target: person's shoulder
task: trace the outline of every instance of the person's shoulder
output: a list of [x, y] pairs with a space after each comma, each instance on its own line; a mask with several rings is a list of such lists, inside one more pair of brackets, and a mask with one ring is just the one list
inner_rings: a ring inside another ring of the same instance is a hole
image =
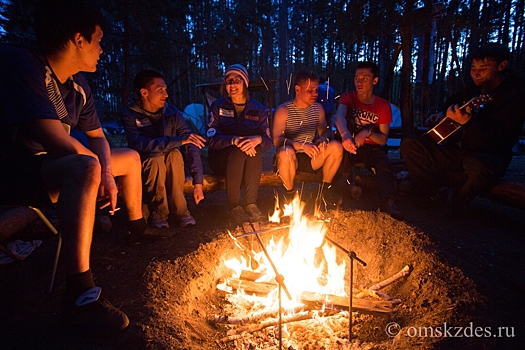
[[176, 107], [166, 102], [164, 115], [179, 115], [179, 113], [182, 117], [182, 111], [181, 111]]
[[381, 96], [374, 95], [374, 96], [376, 103], [384, 105], [386, 105], [390, 106], [390, 102], [384, 98], [380, 97]]

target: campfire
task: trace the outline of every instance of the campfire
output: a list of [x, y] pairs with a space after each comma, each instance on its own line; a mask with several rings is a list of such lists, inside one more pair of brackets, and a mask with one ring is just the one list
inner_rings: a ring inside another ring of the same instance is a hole
[[[444, 323], [461, 326], [473, 320], [468, 313], [480, 299], [475, 286], [460, 270], [441, 260], [439, 249], [421, 230], [379, 212], [353, 209], [323, 212], [324, 216], [314, 215], [309, 207], [303, 212], [303, 203], [297, 201], [292, 215], [291, 207], [275, 216], [285, 221], [232, 231], [230, 235], [223, 227], [198, 233], [201, 244], [196, 251], [173, 258], [177, 246], [170, 247], [149, 265], [144, 277], [147, 292], [145, 296], [149, 314], [142, 327], [150, 348], [206, 350], [210, 349], [239, 350], [276, 350], [282, 347], [287, 350], [324, 349], [378, 349], [389, 350], [422, 348], [431, 349], [448, 338], [414, 336], [415, 332], [433, 327], [443, 327]], [[280, 288], [276, 276], [281, 276], [286, 290]], [[187, 236], [181, 236], [178, 244], [186, 244]], [[271, 259], [271, 263], [259, 243], [259, 238]], [[353, 313], [349, 316], [350, 294]], [[349, 258], [353, 251], [356, 259]], [[357, 258], [368, 264], [363, 266]]]
[[219, 344], [235, 341], [246, 338], [257, 338], [267, 345], [276, 345], [299, 349], [308, 348], [308, 344], [323, 344], [328, 349], [341, 347], [350, 348], [354, 315], [348, 313], [349, 309], [373, 317], [391, 315], [395, 307], [403, 302], [379, 291], [384, 287], [409, 274], [410, 269], [407, 265], [395, 275], [368, 288], [353, 282], [354, 260], [366, 265], [357, 255], [330, 238], [330, 222], [336, 218], [322, 219], [319, 209], [310, 217], [304, 214], [304, 204], [298, 196], [281, 211], [277, 202], [269, 221], [280, 222], [283, 217], [289, 218], [290, 224], [265, 230], [245, 229], [245, 233], [237, 236], [228, 233], [239, 252], [238, 256], [224, 261], [224, 265], [231, 271], [231, 275], [222, 276], [216, 288], [225, 293], [225, 298], [230, 304], [227, 314], [215, 316], [214, 322], [228, 325], [227, 336], [218, 340]]

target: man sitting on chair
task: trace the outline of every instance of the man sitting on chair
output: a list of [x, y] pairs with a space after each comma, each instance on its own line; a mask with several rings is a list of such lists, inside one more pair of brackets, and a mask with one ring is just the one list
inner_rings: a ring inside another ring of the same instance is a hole
[[[62, 306], [62, 315], [66, 323], [88, 336], [103, 336], [125, 329], [129, 323], [128, 316], [100, 296], [101, 289], [95, 286], [90, 266], [90, 252], [97, 201], [101, 207], [109, 207], [112, 214], [116, 209], [118, 189], [114, 178], [118, 176], [123, 200], [127, 208], [130, 232], [138, 237], [144, 234], [146, 223], [142, 216], [141, 199], [141, 167], [139, 155], [131, 149], [110, 149], [99, 120], [90, 88], [86, 80], [79, 72], [95, 72], [102, 49], [100, 45], [103, 34], [103, 18], [91, 2], [86, 0], [43, 0], [36, 6], [35, 30], [40, 50], [34, 51], [12, 45], [0, 45], [0, 128], [7, 137], [3, 137], [0, 152], [0, 199], [11, 204], [34, 205], [35, 194], [40, 193], [55, 202], [63, 243], [61, 260], [66, 270], [66, 280]], [[73, 128], [84, 131], [89, 141], [89, 149], [68, 134], [68, 130]]]

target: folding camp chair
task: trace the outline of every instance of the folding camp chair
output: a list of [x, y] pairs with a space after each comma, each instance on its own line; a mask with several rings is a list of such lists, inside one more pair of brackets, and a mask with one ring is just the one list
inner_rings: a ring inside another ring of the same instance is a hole
[[[53, 234], [58, 236], [58, 242], [52, 269], [47, 288], [48, 294], [52, 291], [62, 244], [62, 238], [58, 231], [43, 213], [40, 209], [33, 206], [7, 206], [8, 210], [4, 212], [3, 225], [2, 230], [7, 232], [3, 232], [5, 236], [4, 239], [8, 238], [8, 237], [26, 226], [36, 218], [31, 214], [27, 215], [28, 209], [36, 214], [49, 229]], [[20, 259], [10, 251], [0, 244], [0, 250], [10, 257], [15, 261], [19, 261]], [[9, 220], [10, 215], [14, 218], [22, 216], [19, 221], [9, 225], [5, 222]]]

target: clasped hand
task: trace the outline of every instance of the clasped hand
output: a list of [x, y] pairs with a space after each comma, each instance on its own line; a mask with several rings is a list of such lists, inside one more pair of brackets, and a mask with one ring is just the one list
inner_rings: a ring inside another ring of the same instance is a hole
[[248, 156], [253, 157], [257, 154], [255, 147], [261, 143], [262, 141], [262, 137], [258, 135], [254, 135], [256, 136], [241, 136], [237, 137], [235, 144], [239, 149], [248, 155]]
[[206, 141], [202, 136], [195, 134], [194, 135], [193, 133], [183, 137], [182, 144], [183, 145], [190, 143], [196, 146], [200, 149], [204, 146]]

